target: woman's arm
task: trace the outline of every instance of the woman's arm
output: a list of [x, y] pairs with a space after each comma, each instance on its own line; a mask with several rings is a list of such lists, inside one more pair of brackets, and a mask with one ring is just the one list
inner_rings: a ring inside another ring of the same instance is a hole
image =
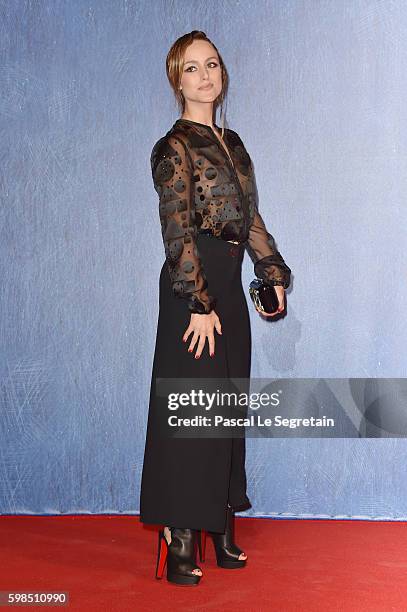
[[256, 205], [255, 209], [253, 222], [250, 228], [246, 247], [249, 254], [254, 263], [254, 271], [256, 276], [270, 285], [280, 285], [286, 289], [290, 284], [290, 279], [291, 271], [276, 247], [273, 236], [268, 231]]
[[[258, 210], [258, 193], [255, 174], [252, 162], [246, 150], [247, 158], [249, 162], [252, 183], [251, 204], [252, 208], [250, 212], [251, 224], [246, 244], [246, 248], [254, 264], [254, 271], [256, 276], [261, 279], [267, 284], [277, 286], [281, 286], [285, 289], [289, 287], [290, 283], [291, 270], [285, 262], [281, 254], [277, 249], [273, 236], [268, 232], [263, 219]], [[240, 139], [239, 139], [243, 148], [244, 146]]]
[[206, 278], [196, 244], [197, 230], [195, 222], [195, 217], [192, 162], [183, 141], [172, 133], [163, 137], [154, 146], [150, 158], [154, 187], [159, 196], [159, 214], [161, 222], [161, 228], [168, 268], [172, 284], [173, 291], [176, 296], [186, 300], [190, 313], [207, 314], [213, 310], [216, 304], [216, 299], [208, 294]]
[[278, 251], [275, 245], [274, 238], [267, 230], [263, 220], [256, 206], [255, 208], [254, 219], [249, 231], [249, 237], [246, 244], [246, 247], [254, 263], [254, 270], [257, 277], [261, 279], [267, 284], [275, 286], [278, 302], [278, 306], [276, 311], [272, 313], [268, 313], [261, 311], [256, 305], [256, 309], [260, 315], [270, 318], [284, 311], [286, 306], [285, 301], [285, 289], [289, 286], [291, 271]]

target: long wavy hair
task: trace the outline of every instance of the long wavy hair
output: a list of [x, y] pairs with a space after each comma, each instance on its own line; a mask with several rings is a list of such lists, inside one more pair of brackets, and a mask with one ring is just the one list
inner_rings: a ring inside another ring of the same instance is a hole
[[222, 137], [223, 139], [225, 124], [225, 115], [226, 99], [229, 80], [226, 68], [220, 53], [215, 45], [206, 35], [203, 31], [194, 30], [177, 39], [171, 47], [167, 55], [166, 62], [166, 71], [168, 79], [173, 90], [177, 104], [182, 114], [185, 109], [185, 99], [181, 89], [179, 89], [182, 76], [185, 52], [187, 47], [191, 45], [194, 40], [205, 40], [211, 44], [218, 54], [222, 76], [222, 87], [221, 91], [213, 103], [213, 113], [215, 118], [218, 106], [220, 106], [220, 121], [222, 129]]

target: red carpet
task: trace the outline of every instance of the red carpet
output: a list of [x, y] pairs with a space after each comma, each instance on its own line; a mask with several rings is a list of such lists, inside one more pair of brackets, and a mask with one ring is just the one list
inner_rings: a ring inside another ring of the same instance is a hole
[[[212, 542], [207, 541], [207, 560], [201, 565], [204, 575], [198, 587], [181, 587], [154, 579], [157, 538], [155, 529], [143, 526], [136, 516], [77, 516], [56, 517], [3, 516], [0, 520], [1, 563], [0, 590], [48, 591], [68, 591], [71, 603], [59, 609], [90, 611], [142, 611], [175, 610], [252, 612], [331, 611], [383, 612], [407, 610], [407, 532], [405, 523], [320, 520], [283, 520], [238, 518], [236, 526], [237, 542], [249, 556], [247, 568], [237, 570], [224, 570], [216, 567]], [[22, 610], [39, 610], [39, 606], [18, 606]]]

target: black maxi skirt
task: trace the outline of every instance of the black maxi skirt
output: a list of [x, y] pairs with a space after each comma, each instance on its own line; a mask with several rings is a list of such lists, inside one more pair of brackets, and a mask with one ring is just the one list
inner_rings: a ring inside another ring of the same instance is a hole
[[215, 309], [222, 326], [222, 336], [215, 331], [215, 356], [210, 358], [207, 341], [199, 359], [195, 359], [196, 345], [192, 353], [188, 353], [192, 333], [185, 344], [182, 339], [190, 321], [190, 313], [184, 301], [173, 294], [167, 264], [163, 264], [160, 275], [159, 296], [159, 313], [150, 392], [150, 398], [140, 496], [140, 522], [184, 528], [201, 529], [222, 533], [225, 529], [226, 511], [228, 503], [235, 511], [242, 511], [251, 507], [246, 491], [245, 452], [245, 436], [236, 437], [164, 438], [159, 436], [157, 414], [160, 405], [155, 390], [155, 378], [236, 378], [249, 380], [251, 359], [251, 334], [249, 313], [241, 279], [244, 246], [227, 242], [209, 235], [198, 234], [197, 245], [208, 283], [208, 292], [217, 298]]

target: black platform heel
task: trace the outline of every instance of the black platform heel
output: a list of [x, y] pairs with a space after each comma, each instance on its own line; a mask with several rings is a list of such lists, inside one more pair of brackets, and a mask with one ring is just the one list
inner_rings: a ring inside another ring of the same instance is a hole
[[158, 550], [156, 572], [156, 579], [162, 579], [165, 566], [167, 563], [167, 580], [178, 585], [197, 585], [202, 576], [193, 574], [193, 570], [200, 569], [195, 563], [196, 544], [195, 531], [190, 529], [169, 528], [171, 533], [171, 541], [169, 545], [164, 534], [164, 530], [160, 530], [158, 536]]
[[[208, 532], [211, 536], [214, 544], [215, 552], [218, 566], [227, 569], [235, 569], [244, 567], [248, 559], [238, 559], [243, 552], [234, 542], [234, 512], [228, 503], [226, 522], [225, 533]], [[203, 562], [205, 559], [206, 537], [206, 532], [201, 530], [198, 544], [200, 561]]]

